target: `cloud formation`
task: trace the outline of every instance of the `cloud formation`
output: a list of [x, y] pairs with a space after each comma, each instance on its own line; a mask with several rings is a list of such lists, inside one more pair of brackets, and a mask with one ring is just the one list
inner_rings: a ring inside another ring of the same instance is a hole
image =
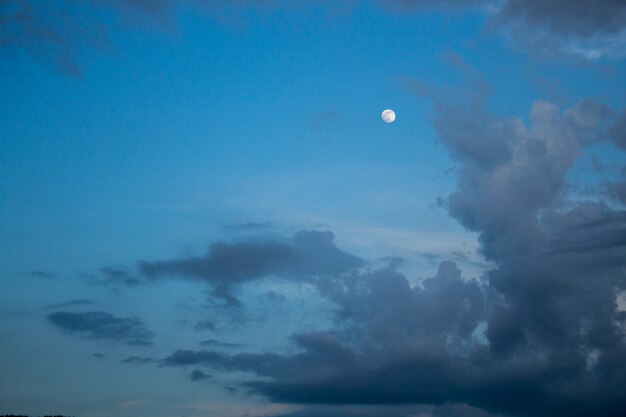
[[555, 54], [564, 55], [573, 55], [590, 60], [602, 58], [623, 58], [626, 41], [626, 4], [620, 0], [601, 0], [597, 1], [575, 0], [450, 0], [444, 1], [422, 0], [381, 0], [393, 10], [404, 12], [416, 12], [428, 10], [447, 11], [481, 11], [485, 16], [489, 26], [505, 33], [512, 43], [534, 54], [554, 57]]
[[[223, 372], [244, 371], [256, 376], [244, 384], [250, 391], [280, 402], [345, 406], [349, 404], [378, 405], [433, 404], [432, 415], [518, 415], [540, 417], [557, 415], [584, 416], [590, 415], [621, 416], [626, 408], [626, 363], [626, 313], [617, 305], [617, 298], [626, 288], [626, 211], [622, 206], [608, 205], [600, 200], [569, 199], [567, 175], [587, 147], [609, 139], [620, 122], [614, 111], [598, 102], [586, 100], [564, 111], [544, 100], [533, 103], [528, 125], [520, 118], [497, 118], [485, 109], [482, 100], [452, 102], [435, 97], [433, 121], [442, 143], [459, 166], [458, 188], [443, 202], [452, 216], [468, 229], [479, 233], [481, 253], [497, 266], [480, 280], [466, 280], [453, 262], [441, 262], [437, 274], [414, 285], [393, 265], [377, 270], [321, 275], [311, 282], [335, 307], [335, 327], [326, 331], [298, 333], [291, 338], [297, 353], [227, 353], [215, 350], [178, 350], [160, 362], [166, 366], [184, 366]], [[299, 413], [304, 416], [313, 409], [309, 407]]]
[[116, 317], [107, 312], [100, 311], [74, 312], [61, 311], [48, 314], [47, 318], [50, 323], [61, 329], [64, 333], [76, 335], [91, 339], [102, 339], [130, 345], [150, 345], [155, 334], [148, 330], [142, 321], [134, 318], [124, 318]]
[[155, 362], [155, 359], [150, 357], [129, 356], [131, 357], [129, 357], [124, 359], [120, 361], [120, 363], [133, 364], [146, 364]]
[[351, 270], [363, 264], [361, 259], [338, 249], [334, 243], [334, 236], [331, 232], [309, 231], [300, 231], [289, 238], [274, 237], [255, 238], [234, 243], [215, 242], [204, 256], [152, 262], [142, 261], [138, 263], [138, 269], [145, 277], [153, 279], [163, 277], [183, 277], [201, 281], [210, 285], [215, 296], [234, 306], [241, 304], [232, 293], [232, 289], [240, 284], [270, 276], [276, 276], [296, 280], [306, 281], [318, 276], [335, 276]]
[[[254, 0], [233, 2], [221, 1], [204, 2], [192, 0], [177, 2], [166, 0], [143, 1], [101, 0], [80, 3], [62, 0], [51, 2], [35, 0], [5, 0], [0, 3], [0, 46], [6, 52], [24, 51], [36, 61], [52, 65], [63, 72], [76, 75], [81, 72], [80, 61], [85, 52], [109, 47], [110, 32], [119, 28], [145, 26], [147, 22], [154, 26], [171, 30], [181, 9], [192, 9], [210, 18], [217, 19], [251, 10], [277, 11], [288, 8], [323, 6], [327, 8], [337, 7], [337, 2], [322, 0], [305, 4], [276, 0]], [[512, 43], [534, 53], [550, 56], [556, 54], [573, 55], [592, 60], [602, 58], [623, 58], [626, 41], [626, 5], [620, 0], [499, 0], [378, 0], [389, 10], [397, 12], [422, 12], [435, 10], [441, 12], [477, 11], [483, 14], [489, 25], [505, 33]]]

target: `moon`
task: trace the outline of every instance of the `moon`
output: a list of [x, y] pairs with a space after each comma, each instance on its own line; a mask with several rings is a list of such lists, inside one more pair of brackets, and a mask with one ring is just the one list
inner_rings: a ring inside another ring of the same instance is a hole
[[381, 116], [384, 122], [385, 121], [387, 123], [393, 123], [395, 120], [396, 116], [394, 111], [390, 109], [387, 109], [382, 112]]

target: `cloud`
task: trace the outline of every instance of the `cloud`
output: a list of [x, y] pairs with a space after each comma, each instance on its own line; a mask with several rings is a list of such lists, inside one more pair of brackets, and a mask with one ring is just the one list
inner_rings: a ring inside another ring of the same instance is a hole
[[71, 7], [70, 2], [60, 0], [53, 5], [45, 2], [30, 0], [5, 0], [0, 3], [0, 46], [5, 54], [20, 52], [24, 52], [38, 62], [51, 65], [65, 73], [75, 75], [81, 73], [77, 60], [82, 51], [87, 49], [91, 46], [100, 44], [102, 40], [101, 35], [93, 22], [86, 23], [92, 16], [86, 13], [82, 22], [79, 16], [81, 7]]
[[620, 32], [626, 25], [626, 7], [623, 1], [617, 0], [598, 0], [591, 2], [584, 0], [506, 0], [499, 11], [499, 18], [509, 21], [521, 21], [531, 27], [538, 28], [546, 28], [552, 32], [565, 35], [584, 36], [591, 36], [599, 34], [614, 34]]
[[134, 276], [133, 276], [131, 272], [123, 268], [119, 268], [107, 266], [100, 268], [99, 272], [101, 273], [102, 277], [102, 283], [106, 285], [115, 285], [120, 284], [125, 286], [132, 287], [139, 285], [142, 283], [140, 279]]
[[626, 41], [626, 4], [619, 0], [603, 0], [590, 2], [585, 0], [454, 0], [436, 2], [431, 0], [380, 0], [392, 10], [400, 12], [413, 12], [430, 11], [449, 12], [478, 11], [485, 15], [488, 26], [503, 32], [513, 44], [535, 54], [551, 57], [557, 55], [573, 55], [588, 60], [595, 60], [601, 58], [623, 58]]
[[[436, 275], [413, 283], [393, 264], [380, 269], [321, 274], [309, 281], [334, 307], [334, 326], [325, 331], [296, 333], [292, 338], [294, 353], [249, 352], [232, 354], [217, 350], [179, 350], [160, 361], [163, 366], [182, 366], [222, 372], [242, 371], [253, 375], [242, 385], [253, 393], [264, 395], [273, 401], [310, 405], [293, 415], [311, 416], [320, 403], [340, 407], [356, 404], [382, 406], [418, 404], [433, 406], [425, 415], [448, 416], [522, 415], [529, 417], [602, 415], [619, 417], [624, 414], [626, 381], [626, 315], [616, 302], [626, 288], [626, 209], [603, 202], [568, 198], [567, 175], [586, 149], [611, 137], [618, 115], [600, 102], [585, 100], [564, 111], [541, 99], [533, 104], [526, 124], [522, 118], [498, 118], [484, 107], [484, 95], [472, 95], [468, 101], [444, 99], [435, 92], [433, 120], [439, 138], [459, 168], [456, 190], [445, 199], [445, 207], [466, 229], [479, 233], [480, 253], [495, 266], [482, 277], [467, 280], [453, 262], [441, 262]], [[329, 416], [341, 414], [331, 407], [326, 410]]]
[[[65, 0], [50, 1], [40, 0], [1, 0], [0, 5], [0, 52], [4, 52], [6, 56], [14, 56], [24, 53], [41, 64], [53, 67], [63, 73], [76, 76], [81, 74], [83, 61], [90, 52], [111, 50], [114, 32], [141, 28], [169, 32], [176, 31], [178, 14], [184, 10], [191, 10], [208, 18], [220, 21], [224, 23], [242, 18], [247, 10], [274, 11], [287, 7], [310, 7], [277, 0], [246, 0], [234, 2], [226, 0], [213, 0], [209, 2], [197, 0], [95, 0], [80, 2]], [[332, 2], [325, 3], [332, 7]]]
[[185, 277], [207, 283], [212, 287], [215, 296], [234, 306], [241, 305], [232, 293], [232, 289], [240, 284], [270, 276], [274, 276], [298, 280], [309, 280], [314, 277], [341, 274], [364, 264], [361, 259], [338, 249], [334, 243], [334, 236], [331, 232], [309, 231], [299, 231], [290, 238], [253, 238], [235, 243], [215, 242], [204, 256], [152, 262], [142, 261], [138, 262], [138, 269], [145, 276], [152, 279], [162, 277]]
[[438, 10], [438, 11], [476, 9], [492, 15], [493, 19], [503, 24], [519, 23], [536, 30], [544, 30], [553, 34], [590, 37], [599, 34], [612, 34], [619, 33], [626, 24], [626, 7], [621, 0], [600, 0], [592, 2], [584, 0], [448, 0], [441, 1], [429, 0], [380, 0], [394, 10], [401, 11]]
[[483, 253], [490, 260], [497, 260], [520, 251], [538, 250], [541, 239], [539, 216], [541, 210], [557, 206], [562, 203], [566, 184], [566, 175], [580, 156], [584, 148], [602, 139], [612, 112], [604, 106], [592, 101], [585, 101], [561, 113], [558, 107], [548, 102], [539, 100], [533, 104], [530, 115], [531, 126], [526, 126], [520, 118], [498, 119], [484, 110], [480, 101], [468, 105], [451, 104], [441, 101], [437, 101], [434, 122], [440, 138], [452, 157], [460, 162], [459, 189], [448, 197], [447, 204], [451, 215], [469, 230], [480, 232]]
[[208, 374], [198, 369], [194, 369], [190, 375], [190, 380], [195, 381], [210, 379], [213, 378]]
[[211, 320], [201, 320], [194, 325], [194, 330], [199, 331], [207, 330], [214, 331], [218, 328], [218, 324], [215, 321]]
[[207, 347], [222, 348], [239, 348], [243, 346], [242, 344], [225, 342], [213, 339], [208, 339], [203, 341], [202, 342], [201, 340], [200, 345]]
[[[252, 10], [270, 12], [297, 8], [322, 6], [327, 9], [337, 8], [337, 2], [322, 0], [305, 4], [277, 0], [219, 1], [204, 2], [193, 0], [174, 2], [167, 0], [142, 1], [98, 0], [87, 2], [24, 0], [5, 0], [0, 3], [0, 46], [7, 56], [23, 52], [36, 61], [54, 67], [67, 74], [76, 75], [81, 73], [81, 63], [89, 52], [110, 49], [113, 31], [151, 27], [171, 32], [176, 29], [178, 13], [182, 10], [191, 10], [208, 18], [224, 21], [245, 19], [245, 12]], [[605, 58], [623, 58], [626, 44], [626, 4], [619, 0], [488, 0], [378, 0], [393, 12], [478, 12], [484, 15], [488, 25], [505, 33], [512, 43], [532, 53], [553, 57], [557, 54], [578, 56], [586, 60]], [[317, 129], [337, 117], [331, 112], [312, 121], [313, 128]]]
[[120, 363], [133, 364], [146, 364], [155, 362], [155, 359], [150, 357], [131, 356], [120, 361]]
[[35, 270], [28, 272], [26, 275], [33, 277], [51, 279], [56, 277], [56, 274], [53, 273], [48, 271]]
[[[482, 307], [484, 293], [479, 291], [476, 283], [463, 281], [452, 264], [443, 264], [437, 276], [424, 282], [424, 287], [411, 287], [402, 275], [392, 270], [378, 271], [359, 280], [357, 287], [349, 279], [333, 297], [343, 307], [338, 313], [344, 330], [298, 334], [292, 338], [300, 352], [292, 355], [280, 355], [272, 353], [242, 353], [233, 355], [214, 351], [179, 350], [161, 361], [165, 366], [192, 366], [198, 369], [250, 372], [260, 377], [244, 384], [252, 392], [265, 395], [274, 401], [307, 404], [333, 404], [396, 405], [416, 403], [433, 404], [469, 404], [467, 415], [488, 415], [492, 412], [544, 416], [564, 411], [569, 415], [621, 415], [626, 405], [621, 394], [624, 380], [621, 370], [607, 378], [605, 369], [586, 369], [584, 352], [575, 352], [580, 346], [568, 345], [564, 351], [552, 352], [550, 347], [540, 344], [509, 356], [496, 354], [479, 334], [482, 318], [489, 317]], [[621, 342], [612, 340], [618, 349], [614, 361], [622, 354]], [[355, 415], [371, 415], [364, 412]]]
[[609, 131], [609, 135], [615, 144], [623, 150], [626, 150], [626, 110], [624, 110]]
[[78, 313], [62, 311], [48, 314], [47, 318], [52, 324], [61, 329], [67, 334], [73, 334], [92, 339], [103, 339], [125, 344], [134, 345], [147, 345], [151, 344], [154, 333], [146, 329], [145, 325], [140, 320], [133, 318], [122, 318], [116, 317], [107, 312], [97, 311], [80, 312]]
[[609, 194], [626, 206], [626, 180], [619, 182], [611, 182], [607, 184], [608, 190], [609, 190]]
[[512, 43], [536, 54], [553, 58], [555, 54], [576, 56], [585, 60], [610, 59], [621, 59], [625, 57], [624, 50], [626, 43], [626, 5], [622, 1], [606, 0], [590, 2], [583, 0], [568, 1], [560, 0], [541, 1], [537, 0], [526, 1], [518, 0], [507, 0], [492, 21], [497, 25], [501, 25]]

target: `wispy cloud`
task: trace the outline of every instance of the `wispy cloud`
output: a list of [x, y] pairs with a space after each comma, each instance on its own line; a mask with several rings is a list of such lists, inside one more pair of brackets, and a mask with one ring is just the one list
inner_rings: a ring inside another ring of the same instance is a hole
[[60, 311], [48, 314], [47, 317], [48, 321], [68, 334], [76, 335], [91, 339], [101, 339], [131, 345], [147, 345], [151, 344], [154, 333], [146, 329], [145, 325], [139, 320], [135, 318], [124, 318], [116, 317], [107, 312], [99, 311], [75, 312]]

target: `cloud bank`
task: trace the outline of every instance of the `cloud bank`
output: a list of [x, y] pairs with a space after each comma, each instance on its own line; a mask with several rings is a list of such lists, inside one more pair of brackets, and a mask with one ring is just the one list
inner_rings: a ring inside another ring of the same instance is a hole
[[[589, 99], [565, 110], [541, 99], [532, 105], [527, 125], [521, 118], [498, 118], [485, 109], [482, 98], [453, 102], [434, 96], [433, 121], [442, 143], [459, 166], [458, 187], [442, 204], [464, 227], [479, 234], [481, 253], [497, 266], [480, 279], [465, 279], [453, 262], [441, 262], [437, 274], [414, 285], [393, 265], [378, 270], [350, 269], [351, 263], [338, 262], [343, 268], [321, 269], [326, 272], [308, 281], [335, 306], [335, 327], [324, 331], [298, 333], [291, 337], [296, 354], [254, 352], [233, 354], [217, 350], [178, 350], [163, 359], [160, 365], [192, 367], [205, 373], [247, 371], [252, 377], [243, 384], [249, 391], [277, 401], [309, 405], [293, 415], [309, 415], [322, 404], [329, 405], [321, 415], [336, 415], [341, 408], [356, 404], [380, 407], [419, 404], [431, 406], [430, 415], [456, 415], [586, 416], [590, 415], [621, 416], [626, 408], [626, 341], [626, 313], [616, 300], [626, 289], [626, 211], [618, 200], [571, 198], [566, 175], [589, 146], [608, 140], [621, 147], [620, 118], [614, 110]], [[275, 256], [285, 263], [277, 269], [297, 274], [300, 264], [288, 256]], [[256, 271], [255, 258], [249, 256], [246, 271]], [[214, 264], [211, 256], [194, 262]], [[353, 259], [335, 247], [342, 259]]]

